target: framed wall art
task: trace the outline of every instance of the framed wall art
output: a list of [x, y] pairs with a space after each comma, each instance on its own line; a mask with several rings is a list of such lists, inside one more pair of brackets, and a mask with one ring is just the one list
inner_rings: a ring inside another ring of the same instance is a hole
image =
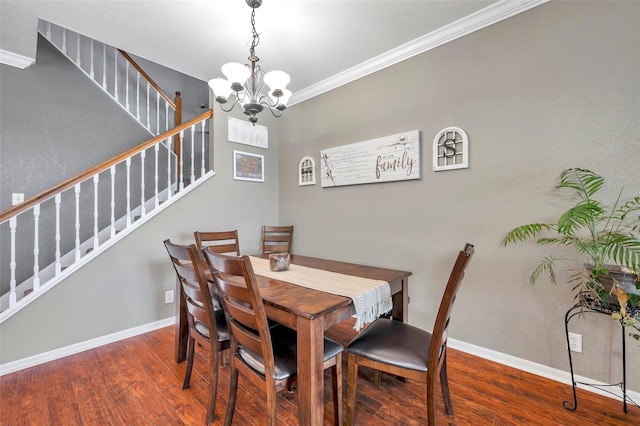
[[456, 127], [448, 127], [438, 132], [433, 141], [433, 170], [438, 171], [465, 168], [468, 168], [468, 138], [466, 132], [460, 128]]
[[372, 183], [377, 183], [417, 179], [421, 178], [420, 151], [420, 130], [413, 130], [407, 132], [337, 147], [321, 150], [321, 187], [328, 187]]
[[233, 153], [234, 157], [234, 179], [237, 180], [264, 182], [264, 156], [240, 151], [234, 151]]

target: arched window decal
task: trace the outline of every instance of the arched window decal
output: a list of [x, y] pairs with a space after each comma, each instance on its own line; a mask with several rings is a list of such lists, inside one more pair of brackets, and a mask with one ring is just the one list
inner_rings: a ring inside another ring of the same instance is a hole
[[315, 185], [315, 161], [310, 157], [307, 156], [302, 158], [299, 164], [299, 186], [311, 185]]

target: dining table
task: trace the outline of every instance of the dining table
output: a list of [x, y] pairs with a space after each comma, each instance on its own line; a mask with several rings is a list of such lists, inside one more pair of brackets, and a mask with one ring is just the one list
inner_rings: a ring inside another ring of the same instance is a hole
[[[266, 313], [269, 319], [296, 330], [298, 346], [297, 359], [297, 369], [298, 417], [300, 425], [322, 425], [324, 413], [323, 389], [324, 383], [323, 353], [324, 331], [329, 328], [354, 315], [356, 311], [352, 298], [304, 287], [278, 278], [263, 276], [256, 272], [256, 276]], [[408, 322], [408, 280], [411, 272], [292, 254], [289, 259], [291, 264], [350, 276], [383, 281], [389, 284], [393, 306], [390, 315], [393, 319]], [[182, 293], [178, 287], [179, 301], [176, 305], [176, 317], [175, 356], [176, 362], [182, 362], [186, 357], [187, 328], [186, 311]], [[258, 254], [252, 256], [269, 259], [269, 254]]]

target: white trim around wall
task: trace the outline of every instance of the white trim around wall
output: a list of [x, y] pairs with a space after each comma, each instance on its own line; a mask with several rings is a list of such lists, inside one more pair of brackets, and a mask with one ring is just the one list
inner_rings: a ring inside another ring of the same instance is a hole
[[175, 317], [173, 316], [168, 318], [118, 332], [96, 338], [47, 352], [22, 359], [4, 364], [0, 364], [0, 376], [38, 365], [102, 346], [132, 337], [175, 324]]
[[[571, 386], [571, 379], [570, 372], [557, 369], [482, 347], [450, 338], [448, 338], [448, 347], [507, 366], [552, 380]], [[620, 399], [620, 404], [622, 404], [622, 394], [621, 389], [614, 387], [608, 388], [608, 391], [603, 390], [592, 386], [585, 386], [579, 383], [577, 387], [597, 394], [603, 396]], [[590, 383], [601, 386], [606, 384], [583, 376], [574, 375], [575, 382]], [[635, 401], [640, 401], [640, 392], [632, 391], [627, 388], [627, 397]], [[568, 388], [566, 399], [571, 401], [573, 397]]]
[[477, 12], [430, 33], [417, 38], [400, 46], [310, 86], [295, 93], [291, 98], [288, 105], [294, 105], [380, 70], [447, 43], [540, 5], [545, 3], [549, 0], [501, 0]]
[[35, 59], [4, 50], [0, 49], [0, 64], [4, 64], [22, 69], [24, 69], [35, 63]]
[[[5, 364], [0, 364], [0, 376], [58, 359], [88, 350], [175, 324], [175, 316], [158, 321], [72, 345]], [[447, 343], [451, 348], [529, 373], [544, 377], [561, 383], [571, 385], [571, 381], [569, 372], [553, 368], [475, 345], [449, 338]], [[579, 385], [580, 388], [611, 398], [621, 399], [621, 393], [613, 395], [600, 389], [592, 387]], [[635, 401], [640, 401], [640, 392], [632, 391], [627, 389], [627, 396]], [[575, 380], [581, 382], [603, 384], [583, 376], [576, 375]], [[567, 389], [567, 399], [569, 400], [573, 397]]]

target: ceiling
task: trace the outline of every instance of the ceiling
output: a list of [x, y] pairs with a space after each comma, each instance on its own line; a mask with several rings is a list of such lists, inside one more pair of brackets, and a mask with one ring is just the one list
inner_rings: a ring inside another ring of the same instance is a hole
[[[280, 69], [290, 73], [292, 80], [288, 88], [294, 92], [293, 104], [382, 68], [538, 5], [547, 0], [498, 1], [494, 0], [369, 0], [265, 0], [256, 11], [255, 21], [260, 40], [256, 53], [264, 70]], [[106, 1], [90, 0], [62, 1], [0, 0], [0, 62], [9, 63], [8, 56], [29, 60], [36, 56], [38, 18], [51, 22], [151, 61], [205, 81], [221, 75], [220, 66], [227, 62], [246, 62], [251, 38], [251, 9], [244, 0], [124, 0]]]

